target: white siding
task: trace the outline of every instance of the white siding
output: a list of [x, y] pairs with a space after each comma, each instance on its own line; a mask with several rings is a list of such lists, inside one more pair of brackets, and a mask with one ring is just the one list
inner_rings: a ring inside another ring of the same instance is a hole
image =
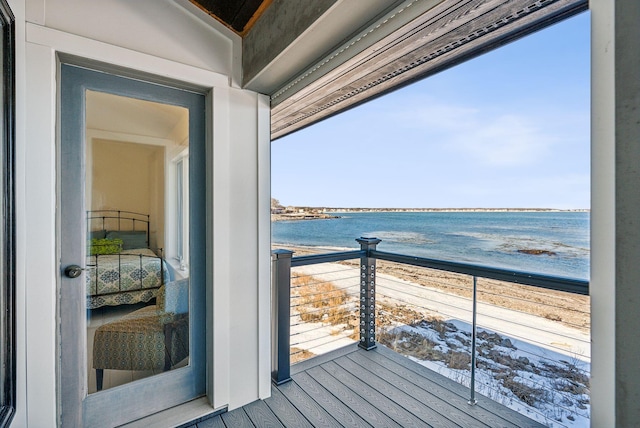
[[172, 0], [105, 0], [97, 1], [75, 0], [29, 0], [27, 21], [55, 29], [139, 52], [231, 76], [232, 68], [233, 43], [239, 43], [239, 38], [228, 30], [216, 31]]

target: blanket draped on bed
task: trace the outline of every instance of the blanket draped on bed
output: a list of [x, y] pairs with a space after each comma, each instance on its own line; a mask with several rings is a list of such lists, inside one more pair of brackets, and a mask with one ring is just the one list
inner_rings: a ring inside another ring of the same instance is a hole
[[87, 309], [95, 309], [106, 305], [111, 306], [143, 302], [147, 302], [155, 296], [158, 288], [169, 280], [169, 275], [166, 262], [159, 257], [150, 249], [143, 248], [137, 249], [125, 250], [118, 254], [109, 255], [87, 256], [86, 284], [87, 292]]

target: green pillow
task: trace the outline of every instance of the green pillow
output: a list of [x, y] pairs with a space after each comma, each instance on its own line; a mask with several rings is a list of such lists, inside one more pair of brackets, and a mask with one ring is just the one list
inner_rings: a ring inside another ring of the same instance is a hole
[[89, 254], [92, 255], [98, 255], [117, 254], [121, 252], [123, 243], [122, 239], [108, 239], [92, 239], [91, 242]]
[[146, 231], [108, 231], [106, 235], [106, 239], [119, 239], [123, 243], [122, 248], [123, 250], [146, 248], [148, 247], [147, 242], [147, 236]]

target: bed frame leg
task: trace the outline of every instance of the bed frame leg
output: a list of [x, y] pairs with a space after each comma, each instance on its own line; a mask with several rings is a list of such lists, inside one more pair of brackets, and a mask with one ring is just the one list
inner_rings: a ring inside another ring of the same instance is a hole
[[103, 387], [103, 381], [104, 373], [104, 369], [96, 369], [96, 381], [97, 391], [101, 391]]

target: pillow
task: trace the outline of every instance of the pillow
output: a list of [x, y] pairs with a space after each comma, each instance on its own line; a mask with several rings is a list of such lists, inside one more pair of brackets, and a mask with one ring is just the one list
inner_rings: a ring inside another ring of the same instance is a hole
[[98, 255], [117, 254], [121, 251], [123, 243], [122, 239], [92, 239], [91, 244], [89, 250], [89, 255]]
[[147, 248], [147, 236], [146, 231], [109, 231], [105, 234], [107, 239], [121, 239], [123, 242], [122, 249], [125, 250], [143, 248]]
[[[163, 302], [165, 312], [170, 312], [176, 314], [188, 313], [189, 309], [189, 279], [188, 278], [170, 282], [164, 285]], [[158, 307], [162, 307], [158, 303], [158, 299], [157, 301]]]
[[106, 231], [104, 230], [93, 230], [95, 231], [90, 231], [89, 234], [88, 239], [105, 239], [106, 237]]

